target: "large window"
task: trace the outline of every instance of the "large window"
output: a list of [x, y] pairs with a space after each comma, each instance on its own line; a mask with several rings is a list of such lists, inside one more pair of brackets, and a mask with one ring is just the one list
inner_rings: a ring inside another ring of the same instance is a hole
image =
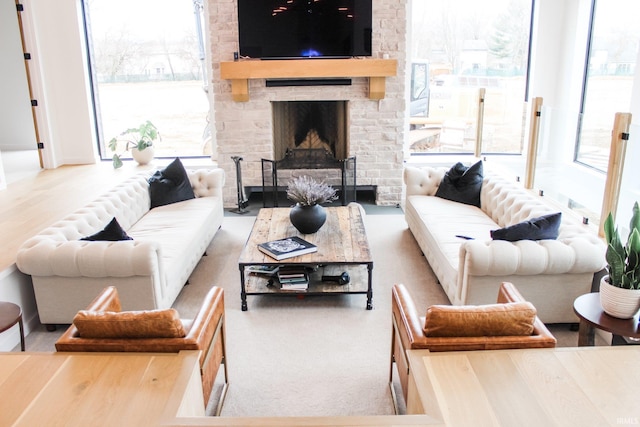
[[126, 129], [138, 126], [149, 119], [158, 129], [163, 140], [155, 146], [155, 157], [196, 156], [209, 155], [211, 149], [206, 142], [207, 119], [209, 108], [204, 71], [204, 50], [202, 40], [202, 0], [85, 0], [85, 18], [92, 72], [94, 101], [102, 158], [110, 158], [113, 154], [106, 145], [109, 140]]
[[485, 89], [482, 153], [521, 153], [523, 146], [523, 119], [527, 73], [532, 0], [413, 0], [412, 5], [412, 21], [411, 56], [414, 63], [428, 65], [429, 90], [421, 92], [428, 95], [428, 107], [415, 108], [425, 101], [416, 97], [412, 87], [410, 147], [411, 153], [474, 152], [478, 122], [479, 88]]
[[610, 148], [611, 132], [616, 112], [629, 112], [637, 56], [640, 37], [640, 28], [637, 24], [637, 18], [640, 14], [640, 3], [636, 0], [613, 0], [599, 1], [593, 0], [594, 3], [588, 59], [579, 125], [578, 140], [576, 146], [576, 161], [606, 172]]

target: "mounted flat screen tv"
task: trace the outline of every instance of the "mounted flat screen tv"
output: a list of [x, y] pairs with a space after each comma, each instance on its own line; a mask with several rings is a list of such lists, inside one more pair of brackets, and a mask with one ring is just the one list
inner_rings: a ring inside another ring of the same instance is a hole
[[371, 56], [372, 14], [372, 0], [238, 0], [239, 42], [239, 53], [241, 57], [268, 59], [303, 58], [339, 58], [359, 56]]

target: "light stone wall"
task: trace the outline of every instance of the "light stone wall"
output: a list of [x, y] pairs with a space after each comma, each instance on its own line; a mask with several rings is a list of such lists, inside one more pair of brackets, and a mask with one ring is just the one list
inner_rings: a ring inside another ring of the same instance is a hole
[[262, 186], [261, 159], [273, 159], [273, 140], [271, 102], [298, 100], [348, 100], [348, 157], [355, 156], [357, 160], [357, 185], [377, 186], [376, 203], [380, 205], [395, 205], [400, 203], [402, 195], [403, 146], [404, 134], [407, 128], [405, 92], [406, 88], [405, 69], [407, 46], [407, 0], [373, 0], [373, 58], [389, 58], [398, 60], [397, 76], [386, 78], [386, 97], [380, 101], [368, 99], [368, 78], [353, 78], [351, 86], [312, 86], [266, 87], [265, 79], [249, 79], [249, 102], [233, 102], [231, 95], [231, 82], [220, 78], [220, 62], [233, 61], [233, 52], [238, 51], [237, 8], [236, 0], [209, 0], [205, 10], [209, 17], [209, 47], [211, 51], [211, 85], [209, 93], [211, 100], [215, 160], [225, 170], [227, 178], [224, 194], [225, 207], [235, 207], [237, 202], [236, 171], [232, 156], [241, 156], [243, 186]]

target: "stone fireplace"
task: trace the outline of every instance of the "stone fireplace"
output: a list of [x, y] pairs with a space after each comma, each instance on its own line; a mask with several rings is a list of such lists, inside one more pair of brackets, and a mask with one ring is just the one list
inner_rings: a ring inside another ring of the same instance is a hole
[[[242, 180], [245, 187], [259, 188], [262, 183], [262, 159], [277, 160], [283, 158], [285, 149], [293, 147], [328, 147], [337, 159], [357, 157], [357, 186], [375, 189], [377, 205], [395, 205], [401, 202], [404, 153], [403, 147], [404, 135], [408, 128], [405, 95], [406, 20], [407, 10], [406, 0], [373, 0], [373, 58], [389, 57], [397, 60], [396, 75], [385, 78], [383, 99], [372, 99], [370, 95], [374, 82], [359, 72], [339, 77], [350, 79], [351, 84], [330, 85], [325, 83], [282, 86], [268, 86], [266, 78], [245, 77], [247, 97], [239, 100], [236, 89], [236, 81], [221, 78], [221, 63], [234, 61], [233, 52], [238, 51], [237, 5], [235, 1], [208, 0], [205, 9], [209, 16], [209, 35], [208, 44], [211, 55], [211, 83], [209, 94], [212, 107], [211, 117], [214, 153], [212, 157], [225, 171], [227, 177], [224, 192], [225, 207], [235, 207], [237, 200], [235, 156], [242, 157]], [[323, 77], [314, 73], [318, 59], [297, 60], [308, 72], [308, 78]], [[289, 77], [273, 75], [270, 78]]]

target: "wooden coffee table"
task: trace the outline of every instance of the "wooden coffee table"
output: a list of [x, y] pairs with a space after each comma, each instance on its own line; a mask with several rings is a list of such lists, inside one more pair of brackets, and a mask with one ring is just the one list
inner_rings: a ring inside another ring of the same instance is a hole
[[580, 320], [578, 346], [594, 346], [595, 327], [613, 334], [612, 344], [620, 343], [621, 337], [629, 337], [635, 339], [640, 339], [640, 334], [639, 313], [630, 319], [621, 319], [610, 316], [603, 311], [600, 301], [598, 291], [580, 296], [574, 302], [574, 311]]
[[[259, 212], [249, 237], [239, 258], [239, 267], [241, 279], [241, 309], [247, 311], [247, 295], [316, 295], [339, 294], [367, 294], [366, 310], [372, 310], [372, 276], [373, 262], [360, 209], [356, 204], [351, 206], [327, 207], [327, 221], [319, 231], [313, 234], [305, 235], [300, 234], [291, 223], [289, 219], [290, 208], [263, 208]], [[246, 272], [248, 266], [303, 265], [315, 270], [310, 275], [310, 282], [307, 291], [281, 290], [277, 280], [269, 280], [268, 276]], [[318, 246], [317, 252], [278, 261], [259, 251], [257, 244], [297, 235]], [[346, 271], [351, 279], [348, 284], [340, 285], [334, 282], [321, 281], [321, 275], [338, 275]]]

